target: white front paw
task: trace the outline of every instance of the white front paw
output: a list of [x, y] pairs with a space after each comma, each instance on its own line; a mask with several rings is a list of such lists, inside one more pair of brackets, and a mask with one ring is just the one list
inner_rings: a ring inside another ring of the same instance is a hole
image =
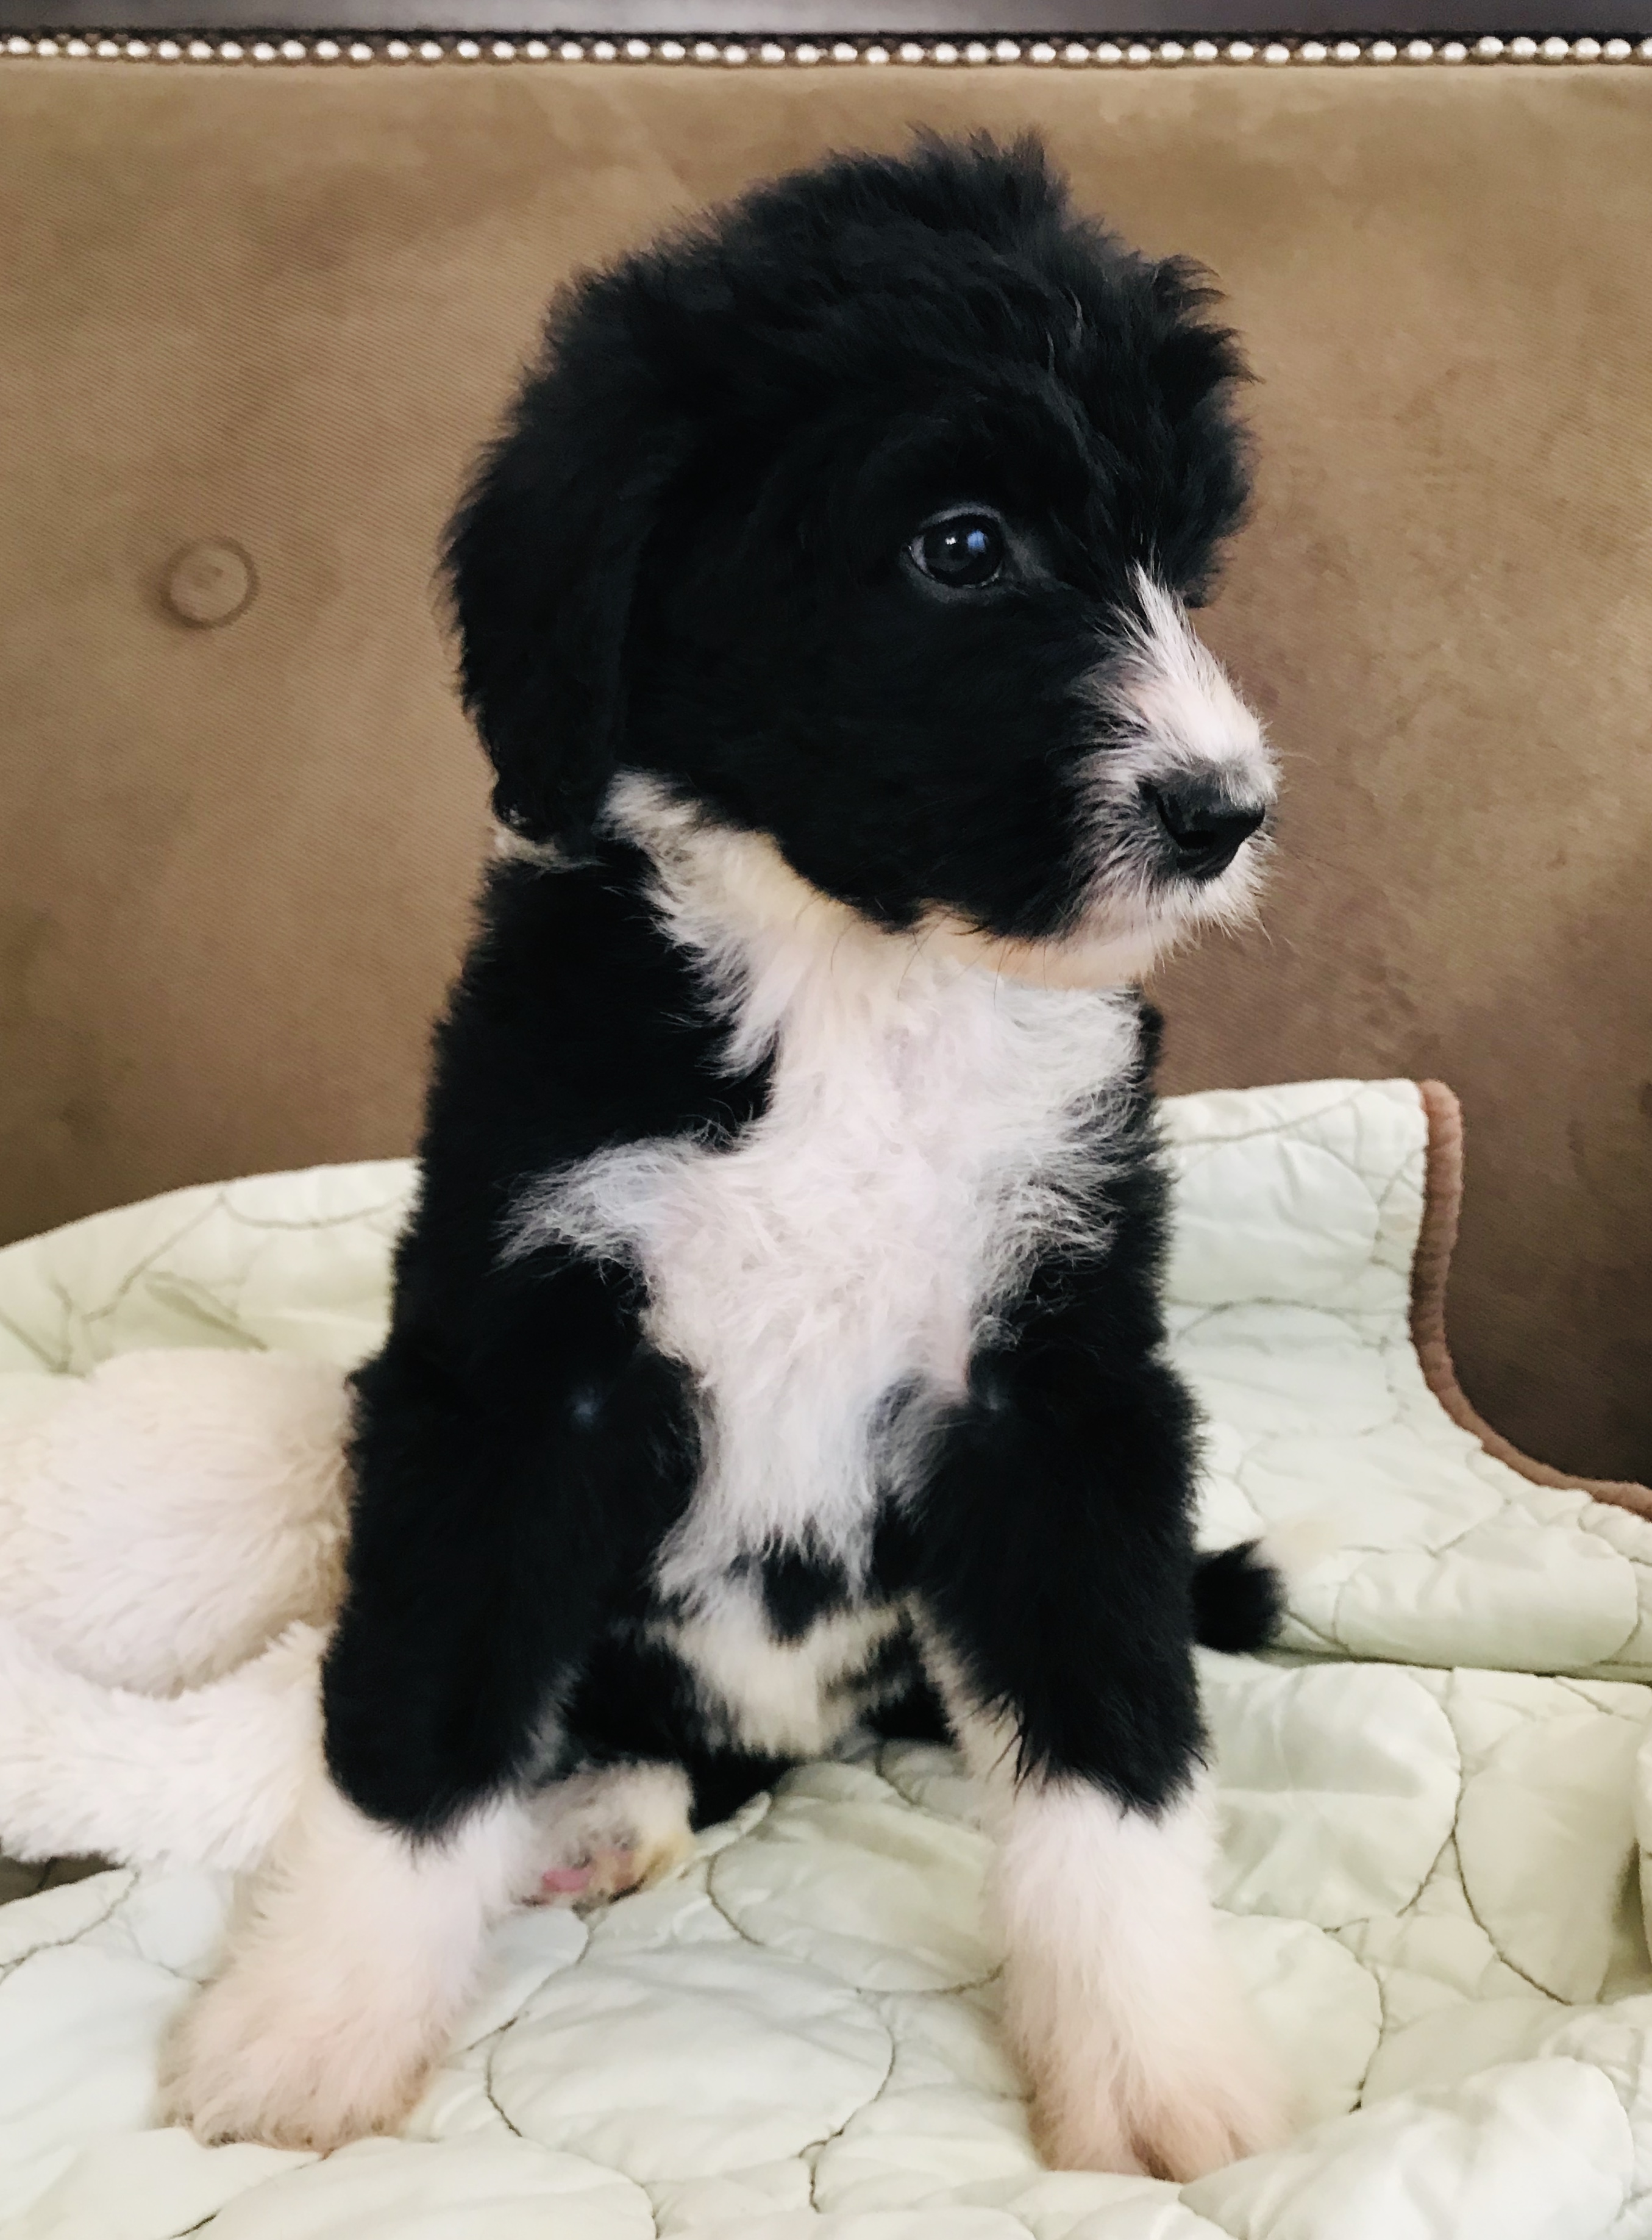
[[184, 2015], [168, 2050], [165, 2106], [205, 2142], [244, 2139], [324, 2151], [356, 2137], [397, 2130], [417, 2097], [470, 1992], [488, 1923], [504, 1910], [529, 1856], [533, 1830], [521, 1805], [510, 1797], [478, 1809], [437, 1837], [418, 1838], [369, 1819], [341, 1795], [319, 1765], [259, 1877], [241, 1894], [241, 1914], [225, 1972]]
[[187, 2010], [170, 2043], [161, 2090], [164, 2117], [187, 2124], [204, 2144], [241, 2140], [326, 2152], [356, 2137], [397, 2130], [423, 2087], [433, 2057], [426, 2041], [386, 2030], [383, 2021], [315, 1984], [275, 1986], [251, 1970], [233, 1969]]
[[1271, 2063], [1259, 2046], [1254, 2068], [1236, 2064], [1223, 2070], [1193, 2059], [1172, 2073], [1148, 2077], [1122, 2063], [1083, 2075], [1041, 2079], [1035, 2086], [1031, 2112], [1035, 2137], [1045, 2159], [1056, 2167], [1144, 2174], [1182, 2183], [1283, 2143], [1289, 2132], [1285, 2095], [1277, 2083]]
[[1205, 1883], [1210, 1835], [1208, 1809], [1197, 1790], [1156, 1812], [1123, 1805], [1100, 1789], [1076, 1782], [1023, 1783], [1011, 1797], [998, 1868], [1007, 1930], [1006, 2024], [1032, 2084], [1032, 2120], [1040, 2147], [1052, 2163], [1186, 2180], [1280, 2143], [1288, 2134], [1287, 2102], [1275, 2064], [1250, 2021], [1219, 1940]]

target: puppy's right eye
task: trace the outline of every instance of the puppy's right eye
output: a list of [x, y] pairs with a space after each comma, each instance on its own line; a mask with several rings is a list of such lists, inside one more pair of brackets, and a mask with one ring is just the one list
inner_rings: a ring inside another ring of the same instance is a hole
[[947, 514], [927, 524], [911, 541], [907, 550], [913, 563], [924, 576], [948, 589], [977, 589], [992, 583], [1003, 570], [1008, 551], [1003, 524], [995, 515], [976, 509]]

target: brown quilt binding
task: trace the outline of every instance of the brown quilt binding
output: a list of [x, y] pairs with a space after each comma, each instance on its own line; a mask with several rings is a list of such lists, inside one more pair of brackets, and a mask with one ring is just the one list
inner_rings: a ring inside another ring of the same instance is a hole
[[1454, 1422], [1475, 1437], [1489, 1454], [1533, 1483], [1554, 1488], [1579, 1490], [1600, 1500], [1652, 1517], [1652, 1487], [1629, 1482], [1594, 1480], [1560, 1470], [1525, 1456], [1481, 1417], [1459, 1384], [1447, 1338], [1445, 1306], [1449, 1272], [1458, 1232], [1463, 1182], [1463, 1117], [1458, 1097], [1444, 1083], [1430, 1080], [1418, 1083], [1428, 1125], [1424, 1206], [1412, 1274], [1410, 1321], [1413, 1343], [1430, 1390]]

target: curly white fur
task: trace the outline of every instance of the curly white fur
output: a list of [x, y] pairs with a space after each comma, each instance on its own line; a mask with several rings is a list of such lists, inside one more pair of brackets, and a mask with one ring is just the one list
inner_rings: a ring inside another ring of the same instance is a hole
[[329, 1623], [340, 1594], [344, 1529], [346, 1392], [337, 1368], [296, 1356], [202, 1349], [139, 1351], [113, 1358], [84, 1380], [41, 1380], [37, 1404], [0, 1420], [0, 1615], [23, 1624], [34, 1643], [85, 1679], [153, 1693], [199, 1686], [241, 1668], [290, 1623]]
[[90, 1853], [121, 1861], [249, 1868], [263, 1857], [320, 1757], [318, 1658], [338, 1600], [344, 1525], [344, 1383], [337, 1369], [294, 1356], [202, 1350], [133, 1352], [110, 1362], [84, 1381], [44, 1380], [0, 1423], [0, 1850], [25, 1859]]

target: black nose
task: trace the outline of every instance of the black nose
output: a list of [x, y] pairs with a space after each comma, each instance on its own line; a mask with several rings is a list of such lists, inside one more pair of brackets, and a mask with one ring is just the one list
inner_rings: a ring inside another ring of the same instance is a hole
[[1242, 845], [1264, 823], [1265, 809], [1237, 807], [1223, 797], [1204, 790], [1149, 789], [1149, 799], [1159, 821], [1174, 850], [1178, 870], [1189, 877], [1209, 880], [1227, 869]]

